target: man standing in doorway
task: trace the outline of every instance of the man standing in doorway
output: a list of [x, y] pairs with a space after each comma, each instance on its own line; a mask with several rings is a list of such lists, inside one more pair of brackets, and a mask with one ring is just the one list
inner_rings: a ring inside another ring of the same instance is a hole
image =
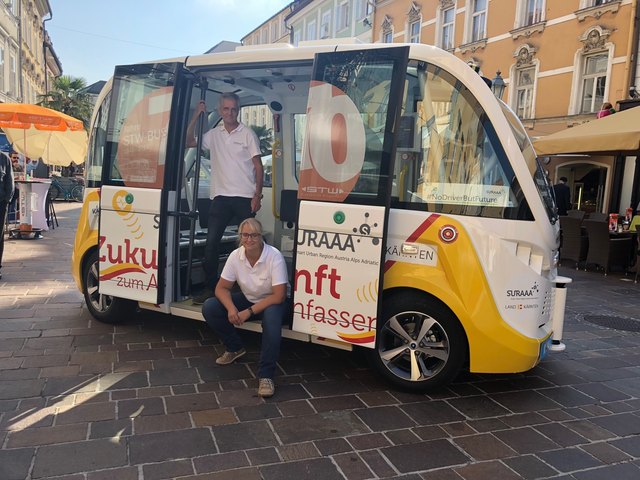
[[0, 153], [0, 280], [2, 277], [2, 259], [4, 247], [4, 228], [8, 206], [12, 198], [14, 191], [14, 182], [12, 164], [11, 160], [4, 153]]
[[553, 186], [558, 213], [560, 215], [565, 216], [568, 214], [568, 210], [571, 209], [570, 190], [567, 184], [567, 178], [563, 176], [559, 178], [559, 183]]
[[[204, 267], [206, 276], [206, 284], [205, 291], [194, 298], [194, 303], [200, 304], [213, 295], [218, 278], [219, 245], [225, 230], [234, 217], [239, 222], [254, 215], [261, 208], [263, 173], [259, 140], [254, 131], [238, 121], [239, 107], [239, 97], [233, 93], [223, 93], [219, 98], [218, 112], [222, 120], [219, 125], [206, 132], [202, 138], [202, 148], [210, 151], [211, 165], [210, 198], [212, 201], [209, 209], [207, 238]], [[195, 147], [197, 142], [194, 132], [197, 119], [202, 112], [206, 115], [206, 104], [201, 99], [187, 130], [187, 147]]]

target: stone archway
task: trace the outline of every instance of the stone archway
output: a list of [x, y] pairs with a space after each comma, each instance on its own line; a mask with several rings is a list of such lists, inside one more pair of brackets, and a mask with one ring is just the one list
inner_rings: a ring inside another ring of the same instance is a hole
[[573, 208], [581, 210], [588, 213], [595, 212], [604, 212], [608, 211], [608, 200], [611, 187], [611, 165], [591, 160], [587, 157], [582, 159], [576, 159], [560, 163], [556, 166], [555, 177], [555, 183], [557, 183], [560, 177], [567, 177], [569, 186], [571, 190], [571, 199]]

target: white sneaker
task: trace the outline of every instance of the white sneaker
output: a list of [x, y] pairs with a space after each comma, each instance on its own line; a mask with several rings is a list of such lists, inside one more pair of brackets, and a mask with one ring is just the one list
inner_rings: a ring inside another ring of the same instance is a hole
[[275, 394], [275, 386], [273, 380], [268, 378], [259, 378], [258, 396], [266, 398], [271, 397]]

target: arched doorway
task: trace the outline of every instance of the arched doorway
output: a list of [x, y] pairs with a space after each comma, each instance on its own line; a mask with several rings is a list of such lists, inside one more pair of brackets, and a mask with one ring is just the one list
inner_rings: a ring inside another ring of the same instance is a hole
[[609, 167], [601, 164], [585, 162], [576, 162], [574, 163], [559, 165], [557, 169], [556, 179], [563, 177], [567, 177], [569, 186], [571, 190], [571, 197], [573, 209], [581, 210], [588, 213], [605, 211], [607, 207], [606, 202], [608, 186], [608, 177]]

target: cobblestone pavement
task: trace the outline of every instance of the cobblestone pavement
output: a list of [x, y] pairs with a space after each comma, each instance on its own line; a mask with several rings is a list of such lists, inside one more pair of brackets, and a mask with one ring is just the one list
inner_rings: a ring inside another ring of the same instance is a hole
[[8, 240], [0, 289], [0, 479], [203, 479], [338, 479], [403, 478], [439, 480], [468, 479], [640, 479], [640, 333], [623, 330], [640, 328], [640, 286], [622, 276], [562, 269], [562, 273], [575, 279], [569, 291], [564, 353], [552, 354], [530, 373], [514, 375], [464, 375], [451, 386], [425, 396], [393, 391], [368, 370], [360, 355], [289, 341], [283, 343], [276, 396], [266, 401], [255, 395], [258, 335], [246, 332], [250, 352], [236, 365], [218, 368], [213, 362], [222, 345], [200, 322], [140, 312], [119, 327], [100, 324], [90, 317], [68, 271], [79, 204], [56, 203], [60, 226], [40, 240]]

